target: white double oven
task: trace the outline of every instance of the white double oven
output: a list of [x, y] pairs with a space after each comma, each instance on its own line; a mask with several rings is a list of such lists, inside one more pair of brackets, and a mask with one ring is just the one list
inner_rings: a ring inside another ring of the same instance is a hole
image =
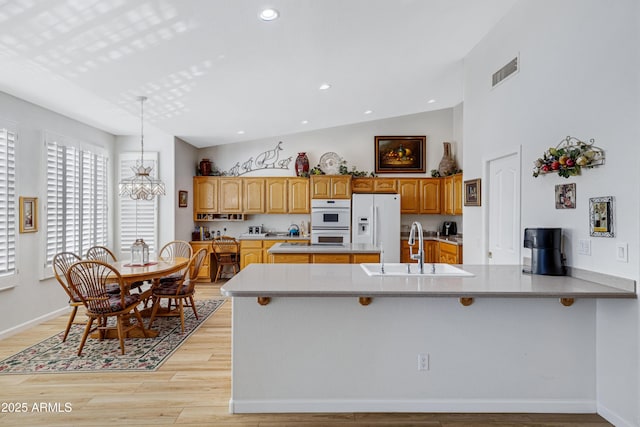
[[328, 245], [342, 245], [351, 242], [351, 234], [350, 230], [351, 222], [351, 200], [339, 199], [311, 199], [311, 244]]

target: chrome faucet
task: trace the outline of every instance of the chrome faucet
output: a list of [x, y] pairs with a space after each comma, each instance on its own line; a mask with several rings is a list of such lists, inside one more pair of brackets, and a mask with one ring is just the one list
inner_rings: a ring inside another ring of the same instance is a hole
[[[420, 274], [424, 274], [424, 254], [423, 231], [421, 223], [417, 222], [413, 222], [410, 233], [409, 237], [408, 244], [410, 248], [410, 258], [414, 260], [418, 260]], [[413, 246], [415, 245], [416, 231], [418, 235], [418, 252], [414, 254], [413, 251]]]

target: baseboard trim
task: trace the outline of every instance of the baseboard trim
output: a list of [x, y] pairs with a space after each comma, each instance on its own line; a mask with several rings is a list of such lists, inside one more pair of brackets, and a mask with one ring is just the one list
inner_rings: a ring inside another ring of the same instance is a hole
[[70, 308], [67, 306], [36, 318], [10, 328], [0, 332], [0, 339], [4, 339], [35, 326], [40, 323], [57, 317], [69, 312]]
[[499, 413], [596, 413], [597, 406], [595, 400], [508, 400], [486, 399], [466, 399], [380, 400], [348, 399], [312, 399], [270, 400], [230, 399], [229, 406], [230, 413], [336, 413], [359, 412], [418, 412]]
[[617, 427], [635, 427], [639, 425], [637, 423], [633, 423], [621, 417], [616, 413], [611, 410], [605, 406], [598, 403], [597, 408], [597, 413], [609, 422]]

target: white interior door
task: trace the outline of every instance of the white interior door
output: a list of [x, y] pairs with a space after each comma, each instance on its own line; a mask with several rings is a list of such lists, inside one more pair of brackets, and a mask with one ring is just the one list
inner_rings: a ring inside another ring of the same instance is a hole
[[488, 264], [521, 264], [520, 243], [520, 158], [519, 153], [513, 153], [508, 155], [488, 160], [488, 176], [489, 180], [488, 187], [489, 191], [488, 198]]

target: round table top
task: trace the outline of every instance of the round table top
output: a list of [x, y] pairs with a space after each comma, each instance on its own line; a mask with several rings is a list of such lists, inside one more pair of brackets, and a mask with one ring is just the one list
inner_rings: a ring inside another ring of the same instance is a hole
[[132, 266], [129, 261], [119, 261], [111, 263], [111, 264], [120, 274], [125, 281], [138, 281], [147, 280], [164, 276], [178, 271], [186, 267], [190, 259], [183, 257], [178, 257], [171, 259], [163, 259], [151, 261], [149, 264], [142, 266]]

